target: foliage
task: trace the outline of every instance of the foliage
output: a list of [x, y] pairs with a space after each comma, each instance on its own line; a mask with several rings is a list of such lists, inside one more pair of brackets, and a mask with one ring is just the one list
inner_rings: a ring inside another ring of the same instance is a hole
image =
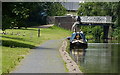
[[65, 14], [66, 14], [66, 9], [59, 3], [47, 3], [48, 7], [47, 6], [48, 11], [48, 15], [51, 16], [61, 16]]
[[10, 2], [12, 3], [8, 2], [4, 2], [3, 1], [2, 6], [3, 12], [2, 10], [3, 15], [3, 17], [2, 15], [3, 21], [2, 30], [4, 30], [8, 28], [18, 27], [19, 28], [24, 27], [28, 28], [26, 27], [31, 26], [31, 22], [33, 24], [39, 25], [42, 24], [46, 24], [46, 20], [47, 16], [61, 16], [65, 14], [66, 12], [66, 10], [60, 3], [56, 2], [55, 3], [51, 2]]
[[15, 19], [13, 19], [9, 17], [6, 15], [1, 18], [3, 19], [7, 19], [2, 21], [3, 26], [2, 24], [2, 29], [3, 31], [8, 28], [13, 28], [15, 26], [14, 23], [15, 21], [16, 23]]
[[84, 15], [85, 16], [113, 16], [117, 15], [118, 11], [118, 3], [116, 2], [88, 2], [86, 3], [80, 3], [80, 8], [78, 10], [78, 15], [80, 16]]
[[84, 30], [84, 34], [85, 34], [87, 39], [99, 39], [103, 37], [103, 28], [100, 26], [82, 26], [80, 27], [83, 32]]
[[119, 36], [120, 32], [120, 26], [119, 28], [115, 28], [113, 34], [113, 35], [115, 38], [119, 38], [120, 40], [120, 34]]
[[82, 3], [80, 4], [80, 8], [78, 10], [78, 15], [80, 16], [84, 15], [85, 16], [99, 16], [97, 15], [102, 16], [106, 15], [105, 12], [104, 10], [103, 12], [103, 5], [102, 7], [103, 3], [98, 3], [100, 2], [95, 3], [93, 2], [89, 2], [87, 3]]
[[100, 39], [101, 38], [103, 34], [102, 33], [103, 31], [101, 26], [95, 26], [92, 30], [93, 37], [97, 38], [95, 39]]
[[3, 30], [9, 27], [13, 27], [12, 28], [15, 26], [18, 26], [20, 28], [22, 26], [24, 26], [24, 22], [27, 17], [29, 17], [29, 12], [30, 12], [28, 8], [26, 7], [26, 3], [22, 3], [20, 2], [16, 3], [18, 2], [12, 3], [6, 2], [2, 4], [3, 6], [2, 5], [3, 9], [3, 12], [2, 10], [3, 16], [3, 24], [4, 24], [2, 28]]

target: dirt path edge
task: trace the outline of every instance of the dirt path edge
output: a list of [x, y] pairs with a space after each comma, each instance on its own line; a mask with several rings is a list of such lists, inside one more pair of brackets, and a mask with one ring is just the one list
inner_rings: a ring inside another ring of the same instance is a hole
[[62, 43], [62, 45], [59, 50], [60, 53], [63, 59], [66, 64], [66, 68], [69, 70], [69, 73], [82, 73], [82, 72], [79, 68], [78, 66], [74, 61], [69, 55], [69, 54], [66, 50], [67, 45], [67, 41], [65, 39]]

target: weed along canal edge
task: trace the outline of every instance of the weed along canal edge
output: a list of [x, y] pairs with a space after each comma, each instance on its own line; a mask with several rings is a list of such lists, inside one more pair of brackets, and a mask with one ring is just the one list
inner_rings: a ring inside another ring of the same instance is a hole
[[69, 73], [82, 73], [82, 72], [79, 68], [79, 67], [76, 63], [70, 56], [68, 52], [66, 51], [67, 45], [67, 41], [65, 39], [62, 43], [62, 45], [59, 50], [60, 53], [65, 63], [65, 67], [68, 69]]

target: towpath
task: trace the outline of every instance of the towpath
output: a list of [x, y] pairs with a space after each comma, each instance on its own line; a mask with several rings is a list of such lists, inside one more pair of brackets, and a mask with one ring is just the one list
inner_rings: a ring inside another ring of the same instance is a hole
[[19, 66], [15, 67], [17, 68], [11, 73], [65, 73], [66, 71], [65, 66], [64, 68], [64, 63], [62, 57], [60, 56], [59, 49], [62, 43], [62, 40], [50, 40], [46, 42], [41, 45], [35, 49], [32, 50], [30, 54], [25, 57], [21, 62]]

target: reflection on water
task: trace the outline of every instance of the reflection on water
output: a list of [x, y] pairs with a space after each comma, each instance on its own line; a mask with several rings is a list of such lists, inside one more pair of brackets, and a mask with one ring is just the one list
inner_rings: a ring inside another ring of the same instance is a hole
[[118, 56], [119, 58], [118, 54], [118, 50], [120, 49], [119, 45], [120, 47], [120, 44], [116, 43], [90, 43], [89, 42], [88, 47], [87, 49], [74, 49], [70, 51], [70, 54], [74, 60], [78, 65], [80, 65], [81, 68], [83, 72], [88, 73], [116, 73], [120, 72], [118, 70], [118, 65], [119, 67], [118, 62]]

